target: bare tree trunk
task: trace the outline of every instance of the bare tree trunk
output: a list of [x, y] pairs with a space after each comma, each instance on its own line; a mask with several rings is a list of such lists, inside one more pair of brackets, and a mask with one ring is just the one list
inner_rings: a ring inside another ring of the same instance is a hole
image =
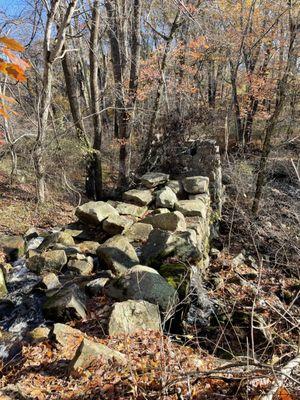
[[86, 132], [82, 116], [82, 112], [80, 104], [80, 97], [76, 77], [75, 75], [71, 58], [68, 52], [66, 52], [62, 60], [62, 64], [64, 75], [67, 95], [74, 124], [76, 130], [76, 134], [78, 138], [85, 146], [90, 147], [89, 141]]
[[66, 33], [77, 4], [77, 0], [70, 1], [59, 27], [58, 28], [54, 42], [52, 36], [53, 27], [55, 23], [55, 18], [58, 14], [61, 1], [59, 0], [51, 0], [50, 7], [47, 17], [44, 39], [44, 69], [42, 83], [42, 91], [39, 104], [38, 113], [38, 129], [36, 142], [34, 148], [33, 157], [36, 175], [37, 185], [37, 200], [40, 204], [45, 202], [45, 164], [44, 157], [48, 118], [51, 105], [53, 74], [53, 65], [56, 60], [61, 54], [64, 46]]
[[232, 91], [232, 100], [234, 108], [235, 115], [236, 131], [236, 139], [238, 143], [239, 143], [243, 142], [244, 138], [243, 137], [243, 131], [241, 115], [237, 89], [237, 70], [233, 65], [231, 61], [230, 62], [230, 75]]
[[158, 86], [156, 94], [148, 132], [146, 144], [144, 152], [144, 155], [142, 164], [146, 166], [148, 161], [152, 156], [152, 145], [154, 144], [155, 140], [154, 132], [159, 111], [160, 102], [163, 90], [164, 82], [164, 76], [167, 65], [167, 59], [170, 49], [172, 40], [174, 36], [176, 31], [180, 25], [178, 22], [180, 15], [179, 10], [176, 15], [172, 24], [169, 36], [164, 38], [166, 42], [162, 59], [160, 69], [160, 77], [158, 82]]
[[[138, 79], [141, 40], [140, 36], [141, 0], [134, 0], [133, 3], [132, 29], [131, 36], [131, 61], [130, 68], [129, 91], [129, 99], [127, 108], [131, 114], [131, 118], [127, 120], [128, 124], [131, 120], [131, 125], [134, 120], [136, 100], [137, 99]], [[132, 129], [127, 128], [124, 133], [124, 140], [120, 143], [119, 164], [119, 170], [118, 187], [122, 188], [127, 186], [129, 178], [131, 162], [131, 137]]]
[[95, 0], [93, 5], [92, 14], [92, 21], [90, 43], [90, 51], [89, 55], [90, 59], [90, 81], [91, 103], [91, 111], [94, 133], [93, 150], [89, 160], [88, 173], [86, 184], [87, 194], [92, 198], [99, 200], [102, 198], [103, 194], [102, 167], [101, 149], [102, 141], [102, 128], [100, 110], [100, 101], [99, 78], [98, 74], [99, 70], [99, 64], [98, 60], [99, 52], [99, 38], [100, 16], [100, 0]]
[[[263, 188], [265, 184], [267, 162], [271, 149], [271, 139], [280, 114], [284, 105], [289, 75], [293, 64], [294, 56], [294, 51], [297, 34], [299, 27], [297, 20], [294, 23], [290, 14], [290, 42], [285, 71], [284, 71], [283, 75], [278, 82], [275, 108], [266, 126], [265, 136], [259, 167], [256, 185], [256, 190], [253, 202], [252, 209], [253, 214], [257, 215], [259, 209], [259, 205], [262, 195]], [[290, 7], [291, 9], [291, 3], [289, 3]]]
[[[110, 41], [115, 87], [115, 135], [120, 141], [118, 187], [120, 189], [126, 187], [128, 183], [130, 171], [131, 145], [131, 131], [129, 128], [129, 123], [131, 118], [130, 113], [135, 107], [138, 82], [138, 74], [140, 54], [140, 29], [141, 7], [141, 0], [134, 0], [133, 3], [131, 41], [131, 56], [129, 86], [129, 99], [127, 105], [125, 98], [125, 90], [124, 81], [125, 69], [127, 61], [127, 57], [126, 40], [124, 32], [120, 27], [120, 17], [124, 11], [121, 14], [119, 0], [106, 0], [105, 4], [110, 24], [108, 33]], [[123, 1], [122, 7], [124, 8], [125, 4]]]

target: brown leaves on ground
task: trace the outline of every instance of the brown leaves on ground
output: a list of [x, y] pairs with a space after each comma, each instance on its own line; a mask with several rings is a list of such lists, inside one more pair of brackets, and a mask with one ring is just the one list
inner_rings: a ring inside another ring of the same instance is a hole
[[14, 184], [10, 185], [8, 175], [0, 172], [0, 208], [1, 212], [0, 229], [0, 233], [17, 234], [24, 234], [28, 228], [34, 226], [43, 228], [47, 228], [55, 226], [62, 226], [70, 222], [74, 219], [74, 205], [65, 197], [51, 190], [51, 200], [42, 206], [38, 207], [35, 201], [35, 187], [34, 183], [25, 183], [17, 182]]

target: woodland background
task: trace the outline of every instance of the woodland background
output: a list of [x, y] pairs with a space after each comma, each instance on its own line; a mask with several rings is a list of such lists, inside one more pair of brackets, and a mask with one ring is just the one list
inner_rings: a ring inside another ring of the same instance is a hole
[[[88, 199], [106, 199], [130, 187], [142, 172], [176, 166], [175, 154], [187, 140], [206, 138], [214, 139], [220, 147], [226, 196], [220, 228], [219, 246], [226, 249], [226, 254], [237, 254], [242, 250], [249, 252], [267, 267], [261, 280], [279, 293], [279, 297], [292, 305], [299, 304], [299, 206], [300, 194], [299, 121], [300, 117], [299, 98], [299, 0], [137, 0], [29, 0], [12, 9], [6, 1], [0, 13], [0, 72], [1, 112], [0, 134], [0, 231], [10, 234], [23, 233], [32, 225], [46, 227], [65, 224], [72, 219], [74, 206]], [[286, 316], [283, 312], [275, 323], [282, 348], [283, 360], [295, 343], [295, 319], [285, 328]], [[239, 289], [235, 287], [234, 298], [246, 301]], [[290, 297], [289, 285], [297, 288]], [[286, 329], [292, 336], [283, 336]]]

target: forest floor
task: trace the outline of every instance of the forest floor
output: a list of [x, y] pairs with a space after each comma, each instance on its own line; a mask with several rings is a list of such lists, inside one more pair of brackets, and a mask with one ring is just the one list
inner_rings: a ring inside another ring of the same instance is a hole
[[[11, 388], [11, 399], [49, 400], [70, 399], [132, 399], [205, 400], [233, 399], [296, 400], [300, 397], [299, 320], [300, 293], [299, 246], [299, 210], [300, 190], [298, 180], [290, 160], [295, 150], [288, 150], [284, 157], [279, 157], [274, 153], [259, 217], [253, 220], [249, 211], [253, 194], [253, 178], [257, 161], [255, 154], [239, 156], [233, 154], [224, 165], [224, 179], [227, 186], [223, 217], [220, 228], [220, 239], [214, 244], [221, 251], [212, 258], [206, 285], [210, 299], [219, 305], [218, 317], [208, 328], [187, 337], [155, 333], [139, 336], [111, 338], [99, 333], [99, 321], [105, 320], [110, 309], [109, 299], [102, 297], [91, 298], [88, 309], [89, 317], [87, 321], [70, 323], [88, 337], [128, 354], [130, 362], [124, 369], [113, 365], [95, 365], [78, 376], [67, 376], [67, 366], [78, 345], [78, 338], [64, 348], [49, 341], [36, 342], [24, 345], [21, 359], [9, 365], [3, 365], [0, 387]], [[23, 234], [31, 225], [45, 228], [64, 225], [74, 219], [75, 200], [69, 196], [64, 197], [57, 191], [51, 191], [51, 200], [44, 208], [37, 208], [34, 202], [34, 184], [20, 183], [10, 186], [8, 174], [0, 171], [0, 233]], [[294, 360], [293, 370], [287, 369]]]

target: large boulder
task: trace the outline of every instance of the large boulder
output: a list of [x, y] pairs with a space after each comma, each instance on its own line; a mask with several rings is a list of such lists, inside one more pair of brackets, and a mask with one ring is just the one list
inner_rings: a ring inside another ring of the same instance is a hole
[[151, 190], [139, 189], [133, 189], [128, 191], [123, 194], [123, 199], [125, 202], [129, 202], [135, 204], [139, 206], [146, 206], [151, 203], [153, 199], [153, 195]]
[[104, 220], [108, 217], [112, 215], [118, 215], [118, 212], [108, 203], [101, 201], [96, 202], [92, 201], [79, 206], [76, 210], [75, 214], [81, 221], [89, 224], [96, 225], [100, 224]]
[[85, 294], [81, 291], [77, 285], [73, 284], [72, 285], [64, 287], [50, 295], [47, 299], [43, 305], [43, 310], [46, 317], [55, 321], [62, 322], [71, 320], [76, 319], [86, 319], [86, 298]]
[[152, 225], [147, 223], [140, 222], [136, 222], [138, 223], [133, 224], [130, 228], [125, 231], [124, 234], [128, 239], [131, 242], [146, 242], [148, 239], [150, 233], [153, 229]]
[[112, 336], [120, 334], [133, 334], [137, 332], [149, 330], [160, 331], [161, 327], [160, 315], [158, 306], [141, 300], [136, 301], [134, 300], [130, 300], [118, 303], [115, 303], [109, 321], [109, 335]]
[[123, 274], [130, 268], [140, 262], [134, 248], [133, 247], [125, 236], [118, 235], [109, 239], [101, 245], [98, 248], [97, 252], [100, 262], [104, 263], [107, 269], [111, 269], [114, 273], [119, 274]]
[[192, 217], [199, 216], [203, 218], [206, 218], [208, 209], [208, 207], [206, 203], [200, 199], [196, 199], [196, 200], [179, 200], [175, 206], [176, 210], [181, 212], [184, 216], [188, 217]]
[[69, 366], [69, 373], [76, 371], [84, 370], [92, 365], [92, 364], [100, 361], [105, 362], [116, 362], [122, 365], [126, 364], [126, 359], [125, 355], [106, 346], [102, 344], [98, 343], [92, 341], [87, 339], [83, 339], [83, 340], [78, 348], [74, 357]]
[[196, 232], [192, 230], [189, 230], [185, 232], [177, 232], [173, 233], [156, 229], [151, 232], [151, 233], [147, 242], [142, 249], [141, 259], [143, 263], [153, 266], [159, 266], [167, 257], [175, 257], [183, 261], [198, 261], [201, 257], [201, 252], [197, 238]]
[[25, 242], [22, 236], [18, 236], [0, 235], [0, 252], [2, 251], [6, 256], [9, 262], [10, 261], [15, 261], [19, 258], [24, 254]]
[[187, 227], [186, 228], [186, 223], [184, 215], [180, 212], [179, 211], [175, 211], [175, 212], [164, 213], [151, 215], [147, 217], [143, 220], [143, 222], [149, 224], [154, 228], [171, 231], [185, 231]]
[[171, 188], [166, 186], [160, 190], [156, 193], [156, 207], [159, 208], [164, 208], [173, 209], [178, 200], [176, 195], [172, 190]]
[[144, 174], [140, 179], [141, 183], [148, 188], [153, 188], [158, 186], [167, 182], [169, 178], [169, 175], [167, 174], [156, 172], [151, 172]]
[[27, 268], [33, 272], [39, 274], [43, 271], [60, 271], [67, 263], [67, 258], [66, 254], [64, 250], [50, 250], [39, 254], [30, 250], [29, 257], [26, 262]]
[[124, 216], [116, 215], [112, 215], [107, 218], [103, 223], [103, 230], [107, 233], [111, 235], [116, 235], [121, 234], [121, 233], [132, 225], [134, 221], [128, 217]]
[[198, 176], [191, 176], [193, 177], [188, 177], [184, 178], [182, 182], [184, 188], [187, 193], [191, 194], [195, 194], [208, 193], [209, 187], [209, 179], [208, 177]]
[[126, 274], [108, 284], [105, 288], [105, 292], [108, 296], [118, 300], [126, 300], [130, 299], [135, 300], [143, 300], [159, 306], [164, 311], [166, 311], [173, 307], [177, 304], [178, 298], [176, 291], [173, 287], [169, 285], [165, 279], [154, 269], [146, 266], [136, 265], [128, 270]]

